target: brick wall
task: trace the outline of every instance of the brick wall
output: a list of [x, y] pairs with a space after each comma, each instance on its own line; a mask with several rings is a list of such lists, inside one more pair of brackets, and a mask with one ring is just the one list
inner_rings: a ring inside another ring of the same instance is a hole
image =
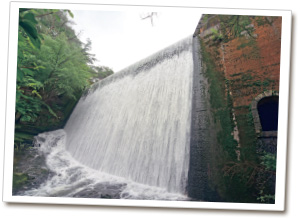
[[[255, 166], [260, 164], [260, 158], [269, 147], [268, 152], [276, 153], [277, 143], [276, 136], [265, 137], [258, 133], [255, 126], [258, 116], [254, 116], [252, 109], [257, 107], [251, 104], [264, 94], [279, 94], [280, 66], [281, 28], [281, 17], [244, 17], [248, 25], [253, 28], [253, 32], [242, 31], [240, 36], [225, 36], [221, 30], [224, 23], [220, 22], [220, 16], [211, 15], [202, 17], [193, 36], [200, 36], [202, 55], [205, 75], [208, 79], [208, 90], [213, 122], [210, 126], [215, 129], [217, 143], [208, 147], [209, 161], [208, 159], [210, 184], [223, 201], [256, 202], [261, 193], [275, 195], [275, 174], [269, 177], [263, 170], [253, 174], [251, 164]], [[230, 164], [236, 164], [240, 169], [233, 170]]]
[[244, 36], [232, 39], [225, 43], [221, 42], [216, 46], [214, 42], [212, 42], [210, 29], [212, 28], [217, 29], [219, 26], [215, 18], [213, 22], [209, 19], [209, 25], [204, 25], [200, 30], [200, 35], [205, 41], [208, 49], [212, 56], [214, 56], [216, 65], [219, 70], [224, 72], [225, 79], [229, 81], [228, 88], [230, 90], [233, 100], [233, 107], [236, 107], [249, 105], [254, 98], [265, 91], [270, 90], [279, 91], [280, 59], [281, 35], [281, 17], [260, 17], [264, 24], [262, 24], [253, 20], [252, 24], [254, 28], [253, 38], [244, 32]]

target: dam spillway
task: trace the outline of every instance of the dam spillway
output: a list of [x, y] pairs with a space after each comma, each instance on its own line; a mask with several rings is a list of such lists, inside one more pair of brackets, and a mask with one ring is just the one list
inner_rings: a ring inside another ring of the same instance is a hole
[[64, 128], [59, 130], [39, 134], [36, 139], [36, 143], [46, 157], [46, 163], [49, 169], [55, 174], [37, 189], [27, 191], [24, 195], [100, 198], [120, 198], [172, 200], [188, 200], [188, 181], [190, 161], [191, 122], [192, 112], [194, 63], [193, 56], [193, 37], [188, 37], [175, 44], [168, 47], [139, 62], [96, 83], [81, 97]]
[[190, 122], [191, 118], [191, 88], [193, 71], [192, 50], [192, 39], [188, 38], [137, 63], [101, 82], [79, 101], [64, 129], [67, 135], [66, 148], [74, 158], [87, 166], [100, 171], [129, 179], [143, 184], [165, 188], [172, 192], [184, 192], [186, 187], [189, 159]]

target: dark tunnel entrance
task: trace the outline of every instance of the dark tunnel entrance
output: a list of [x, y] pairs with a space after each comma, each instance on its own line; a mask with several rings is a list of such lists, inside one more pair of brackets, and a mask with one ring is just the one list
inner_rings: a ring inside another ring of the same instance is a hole
[[262, 130], [263, 131], [277, 131], [278, 129], [278, 113], [279, 97], [277, 96], [269, 96], [271, 97], [266, 97], [260, 100], [257, 105], [257, 108], [261, 124]]

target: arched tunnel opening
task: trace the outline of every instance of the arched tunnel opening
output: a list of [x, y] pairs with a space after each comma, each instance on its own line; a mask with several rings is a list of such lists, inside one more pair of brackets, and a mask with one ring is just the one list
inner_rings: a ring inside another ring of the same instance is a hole
[[262, 131], [277, 131], [278, 129], [278, 115], [279, 97], [277, 96], [269, 96], [271, 97], [266, 97], [260, 100], [257, 105], [257, 108], [260, 120], [261, 123]]

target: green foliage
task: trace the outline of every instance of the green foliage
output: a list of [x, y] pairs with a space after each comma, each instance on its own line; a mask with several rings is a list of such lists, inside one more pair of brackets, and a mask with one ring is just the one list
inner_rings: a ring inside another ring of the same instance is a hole
[[229, 155], [233, 158], [235, 157], [235, 150], [237, 143], [233, 138], [232, 132], [233, 130], [233, 126], [232, 115], [231, 111], [232, 107], [231, 98], [229, 94], [224, 94], [224, 91], [226, 91], [226, 80], [223, 74], [217, 71], [212, 60], [211, 59], [209, 54], [205, 51], [203, 42], [201, 40], [200, 42], [202, 49], [202, 58], [205, 65], [206, 69], [205, 73], [209, 81], [210, 87], [209, 86], [210, 98], [210, 102], [212, 109], [214, 117], [215, 122], [219, 125], [220, 129], [217, 135], [218, 141], [223, 148], [227, 153]]
[[204, 15], [203, 15], [202, 19], [204, 23], [207, 22], [208, 18], [209, 20], [210, 15], [206, 14]]
[[[251, 107], [245, 106], [233, 107], [232, 103], [231, 96], [236, 97], [240, 96], [239, 90], [245, 88], [256, 93], [260, 91], [262, 92], [275, 82], [269, 79], [254, 79], [255, 72], [246, 72], [234, 73], [229, 76], [234, 77], [234, 79], [227, 80], [222, 72], [217, 69], [217, 65], [221, 56], [216, 52], [220, 51], [220, 44], [233, 40], [237, 40], [240, 44], [237, 49], [247, 48], [250, 52], [246, 58], [251, 59], [259, 59], [260, 55], [256, 40], [256, 35], [253, 34], [255, 21], [266, 24], [272, 22], [271, 18], [264, 17], [264, 21], [259, 21], [260, 17], [225, 15], [215, 15], [211, 16], [203, 17], [203, 21], [207, 23], [207, 28], [210, 28], [211, 34], [204, 36], [203, 41], [208, 42], [208, 46], [201, 42], [202, 54], [202, 59], [206, 69], [205, 73], [208, 79], [210, 85], [209, 90], [210, 94], [211, 110], [214, 117], [217, 132], [217, 141], [219, 146], [215, 147], [212, 154], [215, 160], [209, 165], [213, 172], [210, 182], [223, 199], [229, 202], [250, 202], [275, 203], [274, 189], [276, 170], [276, 155], [268, 153], [260, 154], [257, 150], [260, 143], [255, 132], [251, 110]], [[240, 148], [236, 148], [237, 144], [232, 135], [234, 125], [232, 117], [232, 111], [234, 111], [235, 117], [235, 121], [238, 127]], [[216, 23], [220, 23], [220, 28], [217, 30], [212, 28]], [[237, 160], [236, 150], [240, 151], [240, 160]], [[228, 87], [231, 88], [232, 94], [229, 94]], [[209, 47], [209, 52], [205, 50]]]
[[36, 24], [38, 23], [35, 18], [34, 14], [29, 11], [26, 10], [26, 11], [20, 9], [19, 18], [19, 29], [23, 30], [26, 37], [27, 35], [30, 40], [30, 41], [35, 47], [39, 48], [41, 43], [39, 34], [38, 33], [35, 27]]
[[28, 175], [23, 173], [13, 173], [13, 187], [14, 189], [18, 188], [27, 183], [28, 179]]
[[270, 153], [265, 153], [261, 158], [262, 162], [261, 163], [266, 169], [272, 171], [276, 171], [276, 154]]
[[70, 17], [74, 18], [74, 16], [72, 12], [70, 11], [72, 10], [63, 10], [66, 11], [69, 15]]
[[251, 73], [244, 73], [241, 78], [242, 81], [244, 82], [249, 80], [253, 80], [253, 75], [252, 77]]
[[213, 35], [213, 41], [222, 41], [224, 37], [223, 38], [223, 34], [218, 32], [216, 29], [212, 28], [211, 27], [211, 31]]
[[251, 17], [249, 16], [235, 15], [218, 15], [218, 16], [220, 20], [220, 30], [224, 37], [226, 41], [230, 40], [230, 39], [242, 36], [243, 33], [247, 33], [250, 37], [253, 37], [252, 33], [254, 29], [253, 28], [250, 24], [251, 24]]
[[[203, 41], [200, 41], [202, 50], [202, 58], [205, 65], [205, 73], [209, 82], [209, 86], [211, 110], [214, 118], [217, 132], [217, 141], [219, 146], [214, 151], [215, 162], [210, 166], [214, 171], [210, 181], [212, 186], [217, 189], [221, 197], [228, 202], [254, 202], [273, 203], [273, 196], [270, 185], [275, 172], [276, 164], [276, 158], [271, 154], [266, 154], [259, 158], [256, 152], [256, 138], [250, 106], [243, 106], [239, 108], [233, 106], [231, 96], [226, 87], [235, 85], [244, 86], [262, 87], [269, 83], [268, 81], [253, 81], [253, 77], [251, 73], [238, 73], [239, 79], [238, 83], [232, 84], [234, 80], [226, 80], [223, 73], [217, 70], [214, 59], [215, 55], [207, 52]], [[234, 109], [236, 121], [238, 124], [239, 130], [240, 144], [242, 147], [238, 150], [242, 153], [238, 162], [236, 152], [238, 142], [234, 140], [232, 133], [234, 125], [232, 117], [232, 109]], [[260, 194], [257, 192], [263, 192]]]
[[[200, 41], [202, 50], [202, 58], [205, 65], [205, 74], [208, 79], [209, 83], [210, 104], [217, 132], [217, 140], [218, 146], [214, 146], [212, 157], [214, 157], [214, 162], [210, 164], [212, 170], [212, 175], [210, 178], [210, 184], [212, 188], [216, 188], [223, 200], [230, 202], [255, 202], [256, 198], [252, 196], [253, 190], [254, 175], [257, 171], [255, 164], [251, 161], [238, 161], [237, 158], [236, 151], [238, 143], [233, 136], [234, 125], [232, 113], [233, 106], [231, 96], [226, 88], [231, 81], [225, 79], [224, 74], [216, 69], [215, 64], [213, 60], [212, 55], [207, 52], [203, 41]], [[244, 123], [248, 123], [246, 119]]]
[[273, 21], [272, 17], [261, 16], [257, 16], [259, 17], [256, 17], [256, 21], [258, 26], [271, 25], [272, 25]]
[[90, 53], [89, 51], [91, 50], [91, 45], [92, 43], [90, 39], [88, 37], [87, 41], [86, 45], [85, 43], [83, 49], [81, 50], [84, 55], [85, 55], [86, 61], [89, 64], [93, 64], [96, 60], [95, 55]]
[[270, 184], [270, 180], [275, 176], [276, 170], [276, 155], [277, 154], [264, 152], [262, 156], [261, 157], [261, 161], [260, 165], [262, 166], [263, 171], [261, 175], [262, 180], [264, 184], [260, 184], [260, 190], [257, 200], [262, 203], [275, 203], [275, 192], [272, 192], [268, 186]]
[[[261, 202], [261, 203], [265, 203], [269, 204], [271, 203], [275, 203], [275, 195], [271, 195], [270, 194], [266, 195], [262, 195], [257, 198], [257, 200]], [[260, 193], [263, 194], [263, 191]]]
[[17, 75], [15, 125], [16, 130], [15, 141], [15, 146], [19, 148], [26, 139], [19, 136], [18, 133], [28, 133], [35, 134], [39, 132], [62, 127], [82, 93], [90, 84], [90, 80], [96, 72], [103, 78], [110, 74], [109, 68], [101, 68], [97, 72], [92, 65], [95, 60], [95, 55], [90, 53], [92, 43], [90, 40], [85, 44], [80, 41], [74, 31], [70, 26], [71, 22], [67, 16], [73, 17], [71, 10], [43, 9], [19, 9], [19, 22], [18, 45]]
[[43, 83], [45, 87], [43, 91], [44, 96], [47, 101], [52, 99], [57, 96], [64, 96], [69, 98], [76, 99], [77, 92], [80, 92], [85, 89], [88, 85], [88, 81], [91, 76], [89, 72], [89, 68], [85, 62], [85, 57], [83, 53], [81, 53], [81, 48], [72, 43], [69, 43], [66, 36], [63, 33], [54, 39], [48, 36], [45, 36], [44, 44], [42, 45], [41, 49], [38, 54], [39, 58], [42, 60], [43, 66], [46, 68], [40, 70], [40, 74], [39, 78]]
[[249, 41], [241, 43], [238, 47], [237, 45], [237, 50], [244, 49], [242, 48], [249, 47], [255, 47], [255, 42], [257, 42], [253, 39], [250, 39]]
[[[47, 110], [53, 117], [58, 118], [51, 106], [53, 100], [58, 96], [64, 96], [70, 98], [76, 99], [76, 94], [88, 86], [88, 80], [90, 76], [89, 72], [89, 68], [85, 62], [87, 56], [82, 53], [81, 45], [72, 42], [68, 42], [68, 39], [64, 32], [54, 38], [46, 33], [38, 33], [35, 26], [38, 22], [35, 17], [46, 15], [56, 14], [58, 10], [42, 10], [47, 14], [42, 14], [37, 10], [20, 10], [20, 24], [21, 30], [19, 33], [18, 58], [17, 79], [16, 104], [16, 112], [19, 116], [20, 122], [35, 122], [43, 108]], [[43, 39], [42, 44], [38, 43], [39, 39]]]
[[15, 149], [15, 153], [19, 153], [21, 152], [26, 148], [28, 148], [28, 143], [32, 144], [31, 143], [33, 138], [33, 135], [27, 134], [25, 133], [15, 132], [14, 143]]
[[113, 74], [114, 73], [113, 70], [108, 67], [104, 66], [92, 66], [92, 72], [91, 72], [94, 78], [101, 79], [106, 78], [108, 76]]

